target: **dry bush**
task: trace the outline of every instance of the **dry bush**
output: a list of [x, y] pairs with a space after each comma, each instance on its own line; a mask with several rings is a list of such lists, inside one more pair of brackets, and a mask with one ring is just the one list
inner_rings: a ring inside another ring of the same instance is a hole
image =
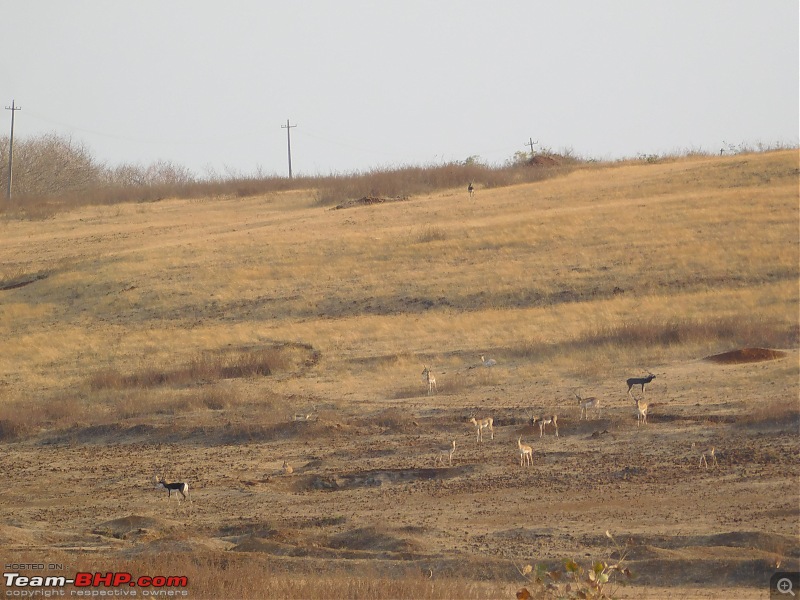
[[784, 399], [772, 399], [758, 403], [755, 408], [748, 413], [744, 415], [737, 417], [736, 423], [747, 428], [754, 426], [765, 426], [790, 427], [796, 431], [800, 428], [800, 406], [796, 398], [788, 398]]
[[391, 407], [381, 412], [368, 420], [370, 422], [380, 427], [393, 431], [399, 432], [408, 431], [413, 429], [418, 426], [413, 416], [409, 411], [403, 410], [395, 407]]
[[225, 379], [258, 377], [271, 375], [274, 369], [285, 370], [291, 366], [292, 360], [283, 353], [281, 349], [273, 348], [214, 354], [200, 354], [191, 359], [187, 364], [169, 369], [165, 369], [161, 366], [146, 366], [126, 376], [113, 368], [105, 368], [94, 373], [89, 379], [89, 386], [91, 390], [138, 388], [151, 388], [165, 386], [184, 386], [192, 384], [213, 382]]
[[786, 327], [782, 324], [763, 322], [757, 315], [747, 319], [739, 317], [707, 318], [703, 319], [679, 318], [635, 320], [596, 328], [582, 335], [576, 342], [582, 346], [602, 346], [607, 345], [626, 346], [630, 345], [653, 346], [667, 346], [708, 342], [727, 342], [738, 345], [776, 347], [790, 347], [797, 344], [796, 327]]
[[442, 227], [435, 225], [428, 225], [419, 232], [416, 237], [416, 241], [420, 243], [425, 243], [435, 241], [443, 241], [447, 239], [447, 235], [445, 231]]
[[[294, 561], [290, 564], [254, 553], [166, 552], [155, 554], [138, 554], [126, 559], [90, 554], [60, 559], [57, 552], [48, 561], [74, 565], [74, 571], [89, 572], [130, 572], [135, 576], [165, 574], [185, 576], [189, 582], [186, 588], [170, 588], [175, 591], [187, 590], [191, 598], [235, 598], [246, 599], [279, 598], [304, 600], [310, 598], [346, 598], [356, 600], [371, 600], [389, 597], [397, 600], [462, 598], [466, 600], [498, 596], [498, 584], [477, 583], [461, 577], [441, 577], [436, 573], [432, 579], [426, 570], [412, 566], [383, 569], [377, 565], [352, 564], [343, 569], [334, 567], [329, 570], [321, 563], [303, 565]], [[158, 540], [161, 548], [179, 548], [182, 540], [169, 538]]]
[[[575, 161], [568, 161], [557, 167], [510, 163], [501, 167], [490, 167], [471, 160], [437, 165], [376, 168], [353, 174], [287, 178], [258, 172], [252, 175], [211, 173], [205, 177], [198, 177], [187, 168], [169, 161], [159, 161], [147, 166], [130, 164], [108, 167], [96, 162], [85, 144], [52, 133], [15, 141], [14, 184], [12, 201], [1, 208], [7, 213], [33, 219], [47, 218], [61, 211], [73, 209], [79, 206], [113, 204], [124, 202], [152, 202], [167, 198], [231, 198], [260, 195], [288, 190], [315, 189], [319, 205], [330, 205], [361, 197], [403, 197], [456, 187], [465, 187], [470, 181], [489, 188], [539, 180], [566, 172]], [[0, 136], [0, 184], [4, 190], [8, 180], [8, 136]]]
[[34, 423], [24, 413], [20, 412], [18, 406], [5, 406], [0, 409], [0, 441], [9, 442], [24, 438], [32, 432], [34, 428]]

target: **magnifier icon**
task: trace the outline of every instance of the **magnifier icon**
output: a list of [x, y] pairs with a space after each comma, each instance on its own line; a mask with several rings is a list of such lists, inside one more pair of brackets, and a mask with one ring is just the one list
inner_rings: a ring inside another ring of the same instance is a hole
[[778, 580], [776, 586], [777, 590], [782, 594], [789, 594], [793, 597], [797, 596], [793, 591], [793, 586], [792, 581], [788, 578], [782, 578]]

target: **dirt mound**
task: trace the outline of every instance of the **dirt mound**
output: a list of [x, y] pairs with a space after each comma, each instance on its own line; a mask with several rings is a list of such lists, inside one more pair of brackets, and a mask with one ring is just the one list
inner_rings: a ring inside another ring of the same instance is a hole
[[475, 470], [474, 465], [463, 465], [456, 467], [401, 469], [384, 469], [324, 476], [320, 475], [312, 475], [297, 481], [295, 485], [296, 491], [316, 490], [329, 491], [336, 491], [369, 487], [378, 487], [388, 484], [394, 484], [437, 479], [443, 480], [468, 475]]
[[743, 348], [719, 354], [705, 357], [705, 360], [721, 364], [733, 364], [757, 362], [779, 359], [785, 357], [786, 353], [782, 351], [760, 348]]
[[378, 204], [403, 201], [409, 199], [406, 197], [391, 197], [389, 198], [365, 196], [359, 199], [352, 199], [344, 202], [333, 207], [334, 210], [337, 210], [362, 206], [369, 206]]
[[528, 165], [533, 166], [557, 166], [561, 163], [558, 159], [551, 156], [540, 155], [536, 155], [528, 161]]
[[96, 534], [119, 539], [126, 539], [132, 536], [138, 537], [152, 533], [154, 530], [163, 529], [164, 523], [154, 518], [132, 515], [101, 523], [92, 532]]
[[313, 557], [325, 559], [348, 559], [411, 560], [420, 556], [420, 545], [414, 540], [395, 535], [391, 531], [373, 527], [364, 527], [337, 534], [328, 538], [295, 530], [273, 530], [243, 537], [231, 550], [238, 552], [258, 552], [275, 556], [298, 557]]
[[329, 547], [337, 549], [382, 552], [413, 553], [419, 551], [418, 545], [407, 539], [395, 536], [386, 531], [373, 527], [366, 527], [352, 530], [331, 537], [328, 543]]
[[0, 525], [0, 546], [7, 548], [22, 546], [31, 546], [38, 542], [37, 536], [30, 530], [25, 528], [8, 525]]

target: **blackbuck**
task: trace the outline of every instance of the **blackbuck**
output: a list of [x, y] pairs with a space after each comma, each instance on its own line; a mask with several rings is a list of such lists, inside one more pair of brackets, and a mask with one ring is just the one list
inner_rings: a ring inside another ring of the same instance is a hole
[[518, 439], [518, 445], [520, 460], [520, 466], [532, 466], [532, 447], [521, 443], [521, 435]]
[[436, 381], [435, 377], [433, 373], [429, 367], [423, 365], [422, 378], [423, 382], [427, 384], [429, 389], [428, 396], [432, 394], [434, 389], [438, 394], [438, 389], [436, 386]]
[[551, 415], [549, 416], [542, 416], [537, 419], [539, 423], [540, 433], [540, 438], [543, 437], [544, 431], [545, 433], [546, 426], [552, 424], [555, 430], [555, 436], [559, 438], [557, 415]]
[[189, 487], [187, 483], [179, 482], [170, 483], [162, 476], [154, 475], [156, 488], [161, 488], [167, 490], [168, 494], [168, 502], [171, 498], [171, 494], [174, 490], [180, 502], [179, 492], [185, 501], [188, 498]]
[[588, 421], [588, 409], [594, 409], [599, 415], [600, 405], [600, 399], [595, 397], [583, 398], [580, 392], [573, 392], [576, 398], [580, 409], [580, 415], [579, 420], [586, 418]]
[[483, 429], [488, 429], [490, 433], [491, 438], [493, 441], [493, 418], [489, 417], [481, 419], [477, 419], [473, 416], [470, 421], [477, 429], [477, 442], [482, 442]]
[[496, 365], [497, 361], [494, 359], [485, 359], [485, 355], [480, 355], [480, 359], [484, 367], [492, 367]]
[[713, 446], [706, 449], [701, 453], [701, 457], [699, 466], [705, 465], [706, 469], [708, 469], [708, 465], [707, 456], [711, 458], [714, 466], [718, 466], [716, 455], [716, 450]]
[[632, 398], [631, 390], [634, 386], [641, 385], [641, 391], [642, 395], [644, 398], [645, 390], [645, 385], [651, 382], [656, 378], [656, 375], [648, 371], [648, 376], [644, 377], [636, 377], [628, 378], [626, 381], [628, 388], [627, 394]]
[[454, 439], [449, 446], [443, 447], [437, 452], [435, 464], [437, 465], [444, 462], [444, 457], [446, 456], [448, 460], [448, 465], [451, 466], [452, 464], [452, 458], [456, 448], [456, 442]]
[[637, 427], [643, 424], [647, 424], [647, 418], [648, 404], [643, 402], [639, 399], [635, 397], [635, 401], [637, 408]]

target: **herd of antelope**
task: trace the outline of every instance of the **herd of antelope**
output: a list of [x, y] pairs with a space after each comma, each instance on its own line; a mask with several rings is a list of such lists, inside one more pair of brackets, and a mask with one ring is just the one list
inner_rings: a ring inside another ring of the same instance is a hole
[[[649, 373], [644, 377], [632, 377], [626, 380], [628, 397], [635, 403], [637, 411], [637, 428], [647, 424], [648, 403], [644, 402], [646, 386], [656, 378], [655, 374]], [[178, 499], [188, 500], [189, 485], [184, 482], [168, 482], [163, 475], [155, 474], [154, 481], [156, 488], [167, 490], [167, 500], [171, 500], [173, 491]], [[588, 419], [590, 411], [598, 417], [600, 416], [601, 402], [597, 397], [583, 397], [579, 390], [573, 390], [579, 409], [579, 420]], [[547, 427], [552, 426], [554, 437], [559, 437], [558, 416], [554, 414], [540, 416], [528, 414], [528, 423], [533, 428], [538, 422], [540, 438], [544, 437]], [[475, 427], [477, 444], [484, 441], [484, 433], [489, 433], [489, 440], [494, 440], [494, 419], [490, 417], [479, 418], [472, 416], [468, 422]], [[452, 466], [457, 445], [454, 439], [448, 444], [441, 447], [435, 453], [435, 466], [443, 465], [446, 458], [448, 466]], [[517, 442], [520, 466], [533, 466], [533, 447], [522, 442], [522, 436], [519, 436]], [[423, 383], [428, 386], [428, 395], [438, 393], [435, 376], [430, 366], [424, 365], [422, 376]], [[700, 453], [700, 466], [708, 467], [709, 459], [715, 467], [717, 463], [716, 449], [712, 447], [706, 447]], [[317, 410], [314, 406], [310, 412], [296, 413], [290, 416], [290, 421], [310, 421]], [[498, 363], [493, 359], [486, 359], [484, 355], [480, 355], [481, 364], [486, 367], [493, 367]], [[285, 460], [280, 472], [290, 476], [294, 470]], [[641, 397], [634, 396], [632, 392], [639, 385]]]
[[[628, 397], [636, 404], [637, 428], [647, 424], [648, 403], [644, 401], [646, 386], [657, 377], [649, 371], [646, 377], [631, 377], [626, 380]], [[583, 397], [579, 390], [573, 390], [579, 409], [579, 420], [588, 419], [590, 411], [599, 418], [602, 403], [598, 397]], [[528, 414], [528, 423], [532, 426], [539, 425], [540, 438], [544, 437], [547, 426], [552, 426], [555, 437], [559, 437], [558, 416], [554, 414], [539, 416]], [[468, 421], [476, 428], [476, 442], [482, 443], [484, 432], [489, 433], [490, 439], [494, 440], [494, 421], [492, 417], [479, 418], [472, 416]], [[533, 450], [531, 446], [522, 443], [521, 435], [517, 442], [520, 466], [531, 466], [533, 462]], [[456, 444], [453, 440], [451, 444], [437, 451], [435, 465], [441, 464], [446, 455], [450, 465], [456, 448]], [[711, 460], [713, 465], [717, 465], [716, 449], [709, 446], [700, 453], [700, 466], [708, 467], [708, 460]], [[431, 367], [425, 365], [422, 374], [423, 382], [428, 384], [428, 394], [434, 393], [436, 383]], [[484, 355], [480, 355], [480, 360], [483, 366], [489, 367], [497, 364], [494, 359], [486, 359]], [[640, 386], [640, 396], [635, 396], [632, 392], [636, 390]]]

